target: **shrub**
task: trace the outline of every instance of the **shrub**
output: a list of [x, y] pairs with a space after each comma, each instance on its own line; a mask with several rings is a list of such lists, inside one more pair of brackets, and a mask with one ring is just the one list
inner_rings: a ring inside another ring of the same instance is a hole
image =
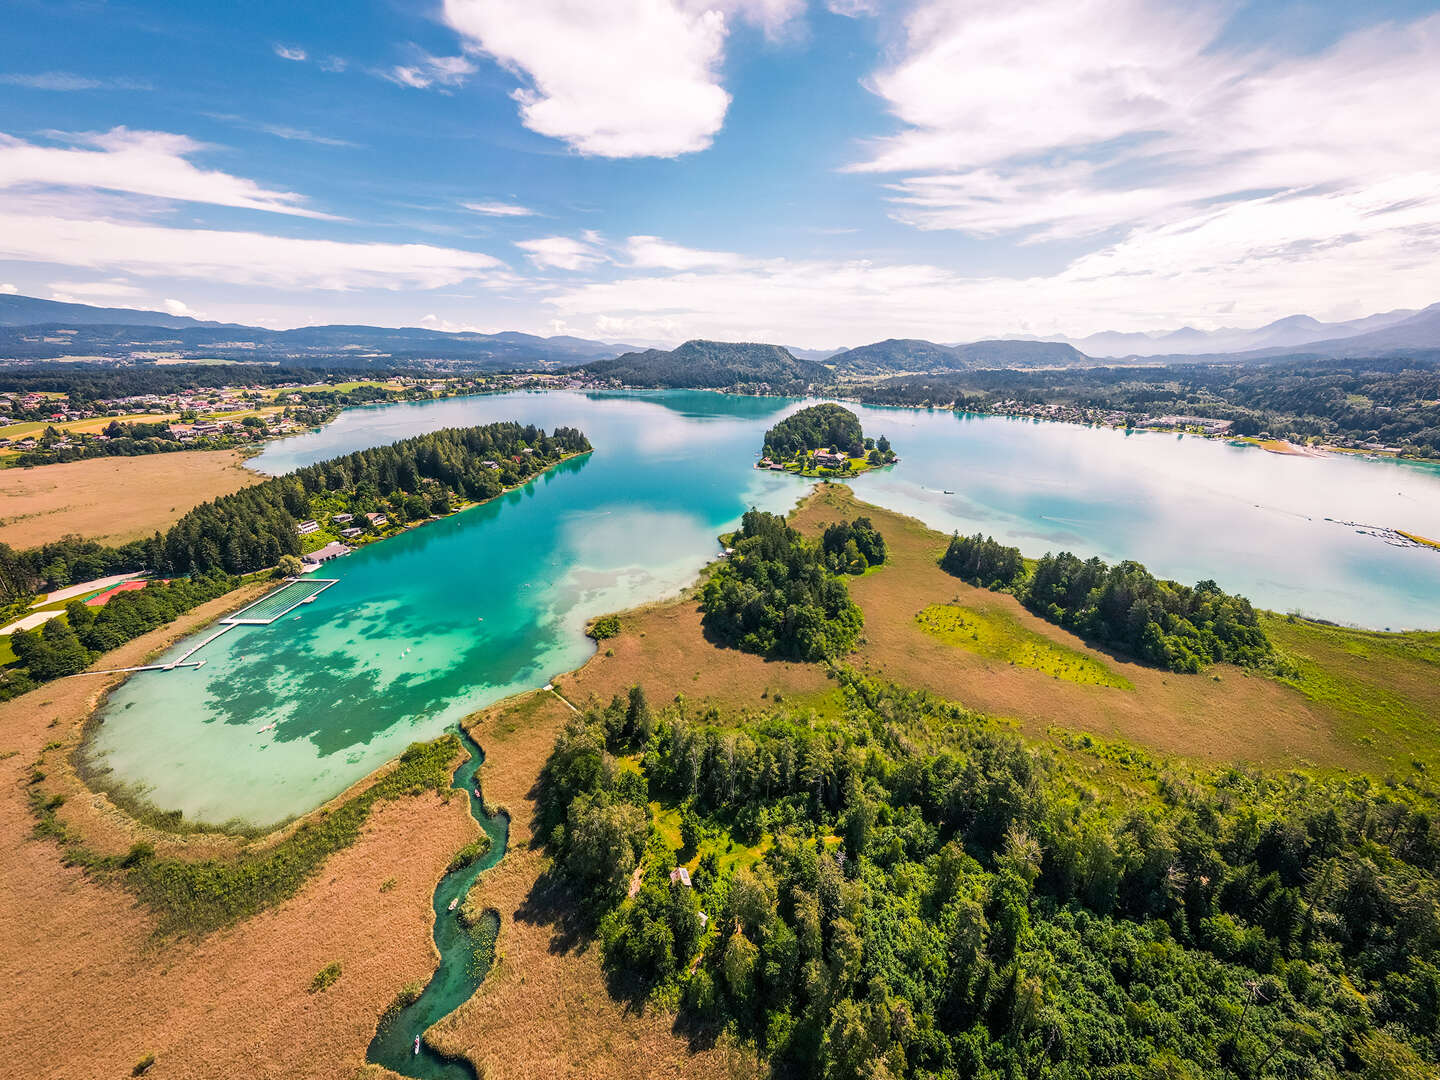
[[310, 993], [323, 991], [335, 983], [341, 975], [342, 968], [340, 962], [332, 961], [320, 970], [313, 978], [310, 987]]

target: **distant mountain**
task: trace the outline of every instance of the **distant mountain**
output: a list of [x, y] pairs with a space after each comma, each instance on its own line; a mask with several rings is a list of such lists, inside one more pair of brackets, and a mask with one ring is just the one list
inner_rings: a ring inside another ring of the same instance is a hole
[[872, 374], [924, 373], [975, 368], [1066, 366], [1087, 365], [1091, 359], [1072, 346], [1064, 343], [1018, 339], [990, 340], [954, 345], [939, 344], [920, 339], [888, 339], [835, 354], [829, 361], [837, 374], [855, 375]]
[[830, 370], [812, 361], [799, 359], [784, 347], [757, 343], [737, 343], [691, 340], [670, 351], [654, 349], [627, 353], [615, 358], [585, 364], [583, 370], [595, 377], [616, 379], [626, 386], [645, 387], [684, 387], [717, 389], [743, 385], [756, 386], [764, 385], [773, 390], [800, 390], [830, 381]]
[[[1436, 303], [1404, 319], [1388, 323], [1367, 332], [1310, 342], [1303, 347], [1303, 354], [1331, 357], [1375, 357], [1408, 350], [1440, 350], [1440, 303]], [[1266, 349], [1246, 356], [1263, 357], [1298, 351], [1294, 349]], [[1357, 320], [1364, 323], [1372, 320]]]
[[49, 324], [92, 325], [98, 324], [151, 326], [173, 328], [187, 327], [235, 325], [201, 321], [190, 317], [173, 315], [163, 312], [121, 308], [104, 308], [83, 304], [62, 302], [11, 294], [0, 294], [0, 326], [13, 326]]
[[552, 369], [615, 356], [627, 347], [567, 336], [545, 337], [510, 331], [493, 334], [444, 332], [421, 328], [391, 328], [360, 325], [326, 325], [283, 330], [208, 322], [156, 312], [91, 307], [12, 295], [0, 295], [0, 359], [39, 361], [74, 355], [143, 362], [157, 357], [195, 360], [210, 359], [324, 367], [423, 367], [429, 369], [499, 370], [521, 368]]
[[1163, 333], [1103, 332], [1076, 339], [1058, 335], [1048, 339], [1073, 344], [1089, 356], [1103, 358], [1140, 356], [1157, 357], [1216, 355], [1270, 349], [1293, 351], [1317, 342], [1333, 341], [1383, 329], [1401, 323], [1417, 314], [1413, 309], [1401, 309], [1344, 322], [1325, 323], [1306, 315], [1292, 315], [1254, 329], [1222, 328], [1212, 331], [1202, 331], [1189, 326]]
[[924, 372], [953, 369], [964, 365], [955, 348], [920, 339], [887, 339], [881, 341], [842, 351], [829, 358], [828, 362], [838, 374], [862, 374]]

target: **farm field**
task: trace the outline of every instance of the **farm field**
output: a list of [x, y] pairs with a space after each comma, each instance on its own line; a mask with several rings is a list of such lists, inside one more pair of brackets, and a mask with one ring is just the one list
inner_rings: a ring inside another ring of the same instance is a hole
[[258, 482], [262, 477], [244, 468], [238, 450], [172, 452], [135, 457], [108, 457], [33, 467], [0, 470], [0, 541], [21, 548], [52, 542], [72, 533], [111, 544], [121, 544], [165, 529], [198, 504]]

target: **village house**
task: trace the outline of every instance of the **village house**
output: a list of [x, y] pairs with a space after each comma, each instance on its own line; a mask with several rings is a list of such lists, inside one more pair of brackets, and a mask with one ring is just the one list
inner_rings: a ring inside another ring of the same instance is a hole
[[375, 528], [382, 528], [388, 523], [388, 519], [386, 515], [380, 513], [372, 512], [364, 515], [368, 522]]
[[351, 522], [353, 519], [353, 515], [346, 513], [340, 513], [332, 515], [332, 521], [339, 524], [345, 524]]
[[347, 545], [337, 542], [333, 542], [320, 549], [303, 556], [302, 561], [313, 568], [331, 560], [350, 553], [352, 549]]
[[356, 527], [352, 527], [341, 530], [340, 536], [345, 539], [351, 539], [358, 536], [362, 533], [362, 529]]
[[310, 519], [298, 523], [296, 527], [297, 531], [300, 535], [308, 535], [318, 531], [321, 527], [316, 520]]

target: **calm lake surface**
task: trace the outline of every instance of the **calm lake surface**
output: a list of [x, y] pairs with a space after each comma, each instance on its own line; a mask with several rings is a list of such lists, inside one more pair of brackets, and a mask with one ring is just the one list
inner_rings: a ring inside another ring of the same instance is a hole
[[[802, 402], [676, 391], [649, 393], [523, 393], [352, 409], [321, 431], [274, 444], [252, 464], [271, 474], [429, 430], [504, 420], [580, 427], [596, 453], [564, 464], [517, 492], [330, 562], [320, 573], [341, 582], [270, 627], [237, 627], [199, 653], [203, 668], [137, 674], [112, 694], [89, 754], [163, 809], [181, 809], [189, 820], [267, 824], [306, 812], [421, 739], [432, 738], [470, 711], [581, 665], [593, 648], [582, 632], [587, 618], [676, 593], [717, 553], [716, 535], [732, 527], [747, 507], [787, 510], [810, 483], [752, 468], [766, 428]], [[855, 407], [868, 434], [890, 436], [902, 463], [855, 480], [857, 495], [945, 530], [984, 531], [1033, 555], [1056, 549], [1145, 562], [1155, 573], [1190, 583], [1207, 577], [1263, 606], [1377, 628], [1440, 628], [1440, 551], [1394, 547], [1341, 522], [1390, 527], [1440, 539], [1440, 468], [1342, 457], [1286, 457], [1206, 439], [930, 411]]]

